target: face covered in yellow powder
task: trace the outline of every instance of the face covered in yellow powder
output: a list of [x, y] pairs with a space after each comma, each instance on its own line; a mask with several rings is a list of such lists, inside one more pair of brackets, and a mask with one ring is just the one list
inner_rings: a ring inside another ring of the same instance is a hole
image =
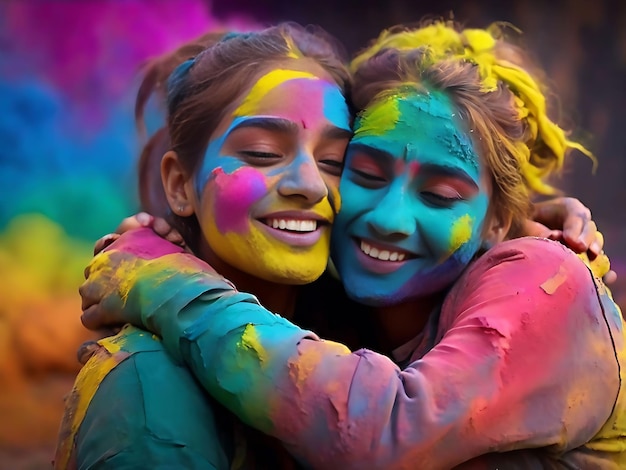
[[340, 204], [338, 188], [345, 150], [351, 133], [349, 112], [345, 99], [337, 85], [306, 71], [275, 69], [260, 77], [245, 96], [234, 107], [234, 111], [223, 119], [210, 141], [200, 169], [195, 177], [199, 206], [196, 210], [209, 250], [222, 261], [241, 271], [265, 280], [287, 284], [301, 284], [311, 282], [321, 275], [326, 266], [329, 253], [330, 228]]

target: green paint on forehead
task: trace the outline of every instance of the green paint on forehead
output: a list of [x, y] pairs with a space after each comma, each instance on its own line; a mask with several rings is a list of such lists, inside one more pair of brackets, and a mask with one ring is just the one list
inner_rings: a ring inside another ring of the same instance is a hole
[[376, 136], [380, 136], [389, 132], [395, 128], [400, 119], [399, 99], [400, 95], [395, 94], [376, 101], [368, 106], [359, 113], [355, 122], [355, 136], [358, 134]]
[[409, 91], [399, 91], [378, 99], [359, 114], [355, 122], [354, 141], [368, 141], [372, 138], [379, 138], [398, 144], [398, 156], [405, 153], [410, 157], [412, 153], [426, 150], [418, 147], [414, 142], [423, 142], [424, 137], [430, 139], [446, 149], [448, 153], [457, 157], [477, 169], [479, 160], [470, 136], [462, 126], [457, 109], [445, 93], [438, 91], [423, 92]]

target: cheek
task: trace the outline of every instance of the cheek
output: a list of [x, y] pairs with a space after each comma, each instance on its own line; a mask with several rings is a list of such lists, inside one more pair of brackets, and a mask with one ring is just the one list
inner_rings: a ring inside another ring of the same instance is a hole
[[443, 239], [447, 240], [447, 250], [449, 254], [466, 261], [472, 258], [482, 243], [482, 227], [485, 219], [486, 211], [486, 202], [480, 198], [474, 206], [468, 208], [466, 212], [449, 221], [447, 232], [447, 236]]
[[326, 184], [329, 192], [329, 199], [335, 215], [341, 210], [342, 204], [342, 200], [339, 188], [339, 177], [331, 177], [325, 179]]
[[376, 198], [376, 192], [372, 190], [364, 188], [352, 182], [347, 178], [341, 180], [339, 191], [341, 198], [341, 209], [340, 214], [342, 214], [344, 218], [357, 215], [369, 209], [372, 204], [372, 200]]
[[249, 221], [253, 205], [268, 193], [268, 183], [264, 174], [255, 169], [248, 167], [243, 167], [230, 174], [224, 172], [221, 168], [214, 170], [207, 189], [211, 202], [209, 209], [209, 217], [214, 217], [215, 224], [219, 232], [224, 233], [230, 232], [245, 233], [249, 230]]
[[474, 219], [468, 214], [466, 214], [453, 221], [449, 228], [448, 246], [447, 248], [450, 254], [454, 253], [473, 239], [475, 234], [474, 223]]

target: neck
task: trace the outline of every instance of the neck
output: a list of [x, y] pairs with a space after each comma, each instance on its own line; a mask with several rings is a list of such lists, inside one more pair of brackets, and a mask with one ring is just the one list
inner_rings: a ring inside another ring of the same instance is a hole
[[292, 285], [279, 284], [254, 277], [240, 271], [236, 271], [228, 275], [225, 272], [221, 274], [234, 283], [239, 291], [249, 293], [255, 295], [263, 307], [274, 313], [278, 314], [289, 320], [293, 318], [297, 294], [298, 290], [298, 286]]
[[422, 332], [427, 322], [432, 311], [441, 301], [441, 296], [437, 295], [395, 305], [377, 308], [374, 312], [376, 327], [379, 329], [377, 334], [380, 348], [385, 351], [391, 351], [403, 345], [415, 337]]
[[274, 313], [278, 314], [287, 319], [293, 318], [298, 290], [298, 286], [281, 284], [264, 280], [244, 272], [224, 262], [208, 250], [201, 250], [201, 258], [206, 261], [221, 275], [233, 283], [236, 287], [238, 291], [252, 294], [256, 296], [263, 307]]

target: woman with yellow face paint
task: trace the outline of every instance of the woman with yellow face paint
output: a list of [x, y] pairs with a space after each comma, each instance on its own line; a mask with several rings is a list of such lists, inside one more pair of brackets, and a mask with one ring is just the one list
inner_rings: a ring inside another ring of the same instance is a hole
[[[193, 273], [169, 273], [165, 284], [179, 289], [164, 302], [147, 304], [156, 290], [152, 274], [164, 265], [132, 257], [133, 235], [125, 235], [94, 259], [84, 288], [87, 323], [98, 313], [109, 322], [123, 320], [146, 326], [163, 336], [166, 347], [187, 364], [205, 388], [244, 422], [280, 439], [301, 464], [315, 468], [588, 468], [617, 469], [626, 466], [626, 424], [621, 374], [625, 364], [622, 316], [601, 283], [573, 253], [553, 241], [531, 238], [502, 241], [524, 221], [531, 191], [549, 191], [545, 178], [561, 166], [569, 149], [585, 150], [573, 141], [548, 117], [541, 87], [518, 49], [507, 43], [497, 30], [458, 30], [448, 24], [438, 23], [421, 28], [385, 33], [355, 61], [354, 103], [360, 109], [341, 182], [343, 204], [334, 229], [333, 257], [349, 297], [372, 308], [351, 311], [376, 318], [379, 347], [391, 352], [402, 369], [388, 358], [368, 350], [350, 351], [345, 346], [324, 340], [265, 310], [252, 296], [236, 291], [217, 275], [194, 259], [184, 263]], [[122, 272], [129, 259], [139, 263], [133, 280], [103, 282], [103, 275]], [[155, 254], [173, 249], [165, 241], [155, 242]]]
[[[149, 65], [138, 98], [139, 117], [155, 87], [167, 97], [167, 127], [156, 133], [143, 152], [140, 167], [143, 204], [159, 215], [170, 211], [169, 220], [185, 236], [186, 242], [218, 271], [251, 292], [277, 312], [289, 316], [293, 310], [298, 286], [315, 280], [324, 272], [329, 254], [330, 229], [339, 205], [338, 186], [345, 150], [351, 133], [349, 112], [343, 93], [349, 75], [332, 43], [320, 33], [312, 33], [290, 23], [248, 35], [207, 36]], [[233, 417], [210, 400], [179, 361], [166, 354], [161, 341], [144, 331], [128, 326], [117, 336], [101, 340], [101, 347], [81, 371], [68, 400], [55, 460], [55, 468], [277, 468], [290, 462], [287, 454], [260, 433], [251, 440], [252, 430], [243, 428]], [[180, 257], [158, 259], [168, 267], [157, 274], [163, 296], [150, 296], [152, 305], [177, 304], [175, 297], [183, 291], [167, 290], [173, 273], [189, 272], [185, 254]], [[135, 233], [135, 256], [153, 258], [159, 249], [143, 232]], [[133, 276], [138, 265], [135, 261], [125, 266], [125, 276]]]

